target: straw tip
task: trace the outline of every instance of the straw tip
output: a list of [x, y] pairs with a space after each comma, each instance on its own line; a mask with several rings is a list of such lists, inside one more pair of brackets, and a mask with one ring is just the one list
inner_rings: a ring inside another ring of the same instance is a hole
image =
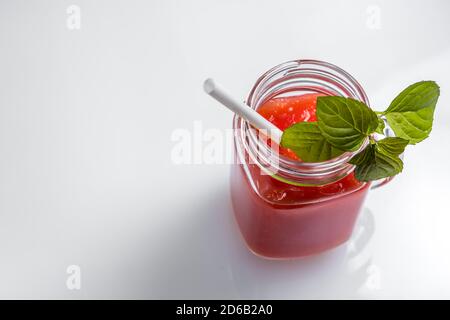
[[214, 91], [215, 87], [215, 84], [213, 79], [209, 78], [205, 80], [203, 84], [204, 91], [209, 94], [210, 94]]

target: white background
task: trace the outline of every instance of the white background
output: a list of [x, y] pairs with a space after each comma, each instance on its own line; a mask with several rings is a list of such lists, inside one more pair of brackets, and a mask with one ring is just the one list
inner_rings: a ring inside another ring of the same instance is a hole
[[[450, 1], [80, 1], [0, 1], [0, 298], [394, 298], [450, 298], [450, 163], [450, 96]], [[416, 81], [430, 79], [440, 83], [441, 93], [432, 136], [420, 145], [408, 148], [404, 172], [389, 185], [370, 193], [351, 242], [324, 255], [294, 261], [265, 261], [249, 253], [240, 237], [230, 211], [228, 165], [173, 165], [171, 133], [180, 128], [193, 130], [194, 120], [201, 120], [204, 129], [215, 128], [223, 130], [231, 126], [231, 114], [203, 93], [201, 85], [205, 77], [213, 76], [238, 97], [244, 98], [259, 74], [278, 63], [297, 58], [312, 58], [332, 62], [347, 70], [362, 83], [375, 109], [382, 110], [401, 89]], [[81, 290], [68, 290], [66, 268], [73, 264], [81, 267]], [[74, 3], [81, 9], [81, 30], [67, 28], [67, 8]], [[373, 22], [373, 13], [379, 10], [380, 25]]]

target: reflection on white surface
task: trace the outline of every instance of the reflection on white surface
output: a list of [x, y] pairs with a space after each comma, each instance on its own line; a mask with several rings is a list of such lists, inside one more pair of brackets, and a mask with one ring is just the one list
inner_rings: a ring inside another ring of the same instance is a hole
[[353, 237], [349, 242], [327, 252], [319, 255], [286, 261], [280, 260], [266, 260], [247, 253], [241, 250], [231, 253], [230, 266], [234, 282], [242, 298], [269, 299], [274, 297], [272, 293], [276, 292], [278, 297], [283, 298], [296, 297], [300, 299], [319, 298], [341, 298], [358, 297], [361, 291], [369, 282], [369, 269], [372, 265], [369, 252], [365, 250], [374, 230], [374, 221], [372, 213], [365, 208], [357, 227], [361, 232], [358, 237]]
[[157, 288], [152, 287], [165, 298], [229, 298], [258, 299], [281, 298], [331, 298], [364, 297], [365, 291], [378, 289], [380, 285], [379, 274], [372, 262], [368, 244], [375, 231], [375, 222], [373, 213], [367, 208], [363, 209], [357, 223], [353, 236], [347, 243], [320, 255], [290, 260], [271, 260], [260, 258], [248, 250], [234, 220], [227, 187], [223, 190], [217, 190], [194, 220], [177, 232], [177, 242], [172, 244], [173, 250], [168, 251], [156, 262], [159, 268]]

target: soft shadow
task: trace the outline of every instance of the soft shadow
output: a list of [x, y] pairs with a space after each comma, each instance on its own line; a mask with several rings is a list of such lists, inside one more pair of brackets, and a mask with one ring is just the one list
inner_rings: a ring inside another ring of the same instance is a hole
[[158, 298], [187, 299], [201, 298], [205, 299], [234, 298], [250, 299], [311, 298], [345, 298], [358, 297], [358, 292], [368, 281], [371, 258], [367, 245], [375, 230], [374, 216], [366, 207], [361, 214], [352, 237], [347, 243], [333, 250], [319, 255], [293, 260], [267, 260], [256, 256], [248, 250], [240, 234], [233, 217], [228, 187], [222, 186], [202, 199], [210, 199], [188, 215], [195, 218], [178, 230], [171, 230], [176, 237], [169, 250], [165, 250], [157, 261], [158, 277], [153, 281], [151, 290]]

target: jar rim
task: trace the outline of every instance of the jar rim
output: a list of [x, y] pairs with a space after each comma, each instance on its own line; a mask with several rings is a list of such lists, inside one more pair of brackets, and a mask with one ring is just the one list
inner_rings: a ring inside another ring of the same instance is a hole
[[[347, 72], [336, 65], [323, 61], [307, 59], [301, 59], [282, 63], [268, 70], [260, 76], [251, 90], [245, 103], [256, 110], [261, 104], [270, 99], [295, 92], [307, 91], [327, 93], [329, 95], [337, 95], [349, 97], [363, 102], [370, 107], [369, 101], [364, 90], [357, 80]], [[241, 132], [235, 136], [242, 143], [245, 150], [259, 166], [283, 182], [302, 185], [322, 185], [334, 182], [349, 174], [354, 170], [354, 166], [348, 163], [351, 158], [363, 150], [369, 142], [368, 138], [363, 142], [359, 149], [353, 152], [346, 152], [335, 158], [321, 162], [303, 162], [294, 160], [280, 154], [274, 150], [263, 140], [259, 138], [256, 130], [252, 128], [248, 122], [235, 115], [234, 122], [235, 129], [239, 128]]]

